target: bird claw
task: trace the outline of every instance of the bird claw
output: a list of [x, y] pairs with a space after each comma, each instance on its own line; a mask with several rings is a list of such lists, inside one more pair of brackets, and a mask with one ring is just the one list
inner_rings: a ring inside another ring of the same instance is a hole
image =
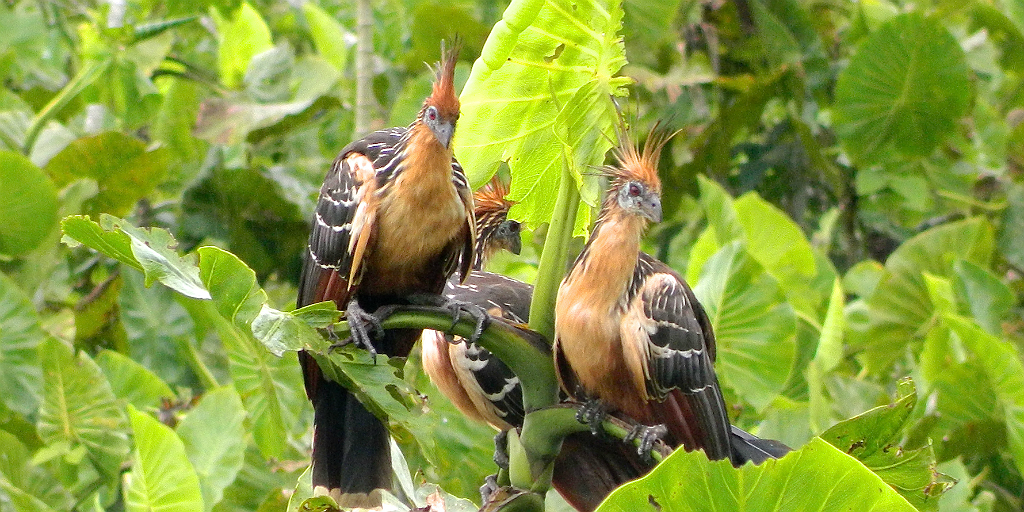
[[639, 438], [640, 442], [637, 451], [638, 455], [642, 458], [645, 463], [653, 464], [654, 460], [650, 453], [655, 443], [661, 440], [668, 432], [665, 424], [659, 424], [650, 426], [639, 424], [634, 425], [630, 432], [623, 438], [623, 442], [630, 443]]
[[607, 411], [603, 402], [597, 399], [590, 399], [583, 403], [578, 410], [576, 414], [576, 419], [581, 423], [589, 425], [592, 434], [596, 436], [603, 432], [602, 424], [607, 415]]
[[479, 489], [481, 499], [481, 503], [487, 504], [490, 499], [500, 488], [497, 482], [497, 474], [492, 474], [485, 477], [485, 482]]
[[475, 322], [474, 331], [468, 341], [475, 344], [491, 321], [491, 317], [484, 308], [475, 304], [451, 299], [440, 295], [426, 294], [415, 294], [407, 298], [415, 305], [424, 305], [442, 308], [448, 311], [452, 318], [452, 324], [448, 331], [453, 331], [456, 325], [465, 317], [472, 318]]
[[[382, 325], [382, 318], [386, 318], [390, 314], [390, 310], [382, 313], [383, 308], [372, 314], [367, 312], [358, 304], [357, 300], [353, 299], [349, 303], [345, 312], [345, 317], [351, 333], [351, 337], [339, 342], [335, 342], [328, 349], [333, 350], [352, 343], [359, 347], [365, 348], [370, 354], [375, 365], [377, 352], [373, 344], [373, 339], [380, 339], [384, 337], [385, 331]], [[332, 339], [338, 339], [331, 326], [329, 332]]]

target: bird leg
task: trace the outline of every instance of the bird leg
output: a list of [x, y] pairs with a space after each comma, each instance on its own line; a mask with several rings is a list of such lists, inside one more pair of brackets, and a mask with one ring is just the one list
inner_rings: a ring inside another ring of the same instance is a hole
[[507, 431], [503, 430], [495, 435], [494, 440], [495, 450], [493, 456], [493, 460], [498, 467], [502, 469], [508, 469], [510, 461], [508, 451]]
[[[364, 348], [369, 352], [375, 364], [377, 352], [372, 343], [372, 339], [382, 339], [385, 334], [379, 312], [372, 314], [365, 311], [358, 303], [357, 299], [353, 298], [348, 304], [344, 314], [351, 333], [350, 341], [360, 347]], [[345, 345], [350, 342], [346, 340], [331, 345], [329, 349], [335, 349]], [[331, 329], [332, 337], [336, 337]], [[384, 314], [385, 319], [388, 314]]]
[[577, 421], [589, 425], [592, 434], [596, 436], [603, 434], [603, 429], [602, 425], [608, 414], [605, 404], [600, 399], [589, 399], [580, 406], [577, 412], [576, 417]]
[[407, 297], [411, 304], [416, 305], [437, 307], [447, 310], [453, 319], [452, 325], [448, 331], [452, 331], [458, 322], [465, 316], [475, 320], [474, 331], [468, 341], [475, 344], [492, 319], [484, 308], [472, 303], [455, 300], [436, 294], [416, 293]]
[[668, 430], [664, 424], [659, 424], [651, 426], [636, 423], [628, 434], [623, 438], [623, 442], [630, 443], [639, 438], [640, 442], [637, 452], [644, 462], [650, 464], [654, 463], [653, 457], [651, 457], [650, 453], [655, 443], [663, 438], [667, 434]]

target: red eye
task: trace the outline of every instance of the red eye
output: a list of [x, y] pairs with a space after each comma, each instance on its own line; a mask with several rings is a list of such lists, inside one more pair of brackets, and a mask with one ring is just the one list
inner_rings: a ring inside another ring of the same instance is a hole
[[641, 193], [641, 187], [635, 183], [631, 183], [629, 186], [629, 190], [628, 191], [629, 195], [635, 197], [640, 195]]
[[437, 112], [436, 108], [432, 107], [429, 107], [426, 113], [427, 119], [431, 121], [435, 121], [437, 118]]

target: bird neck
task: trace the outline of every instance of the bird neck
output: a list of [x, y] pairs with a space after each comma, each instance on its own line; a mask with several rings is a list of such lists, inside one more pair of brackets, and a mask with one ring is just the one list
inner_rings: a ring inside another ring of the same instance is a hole
[[427, 126], [421, 123], [415, 123], [411, 129], [412, 133], [405, 149], [405, 156], [403, 168], [404, 181], [415, 183], [415, 187], [425, 194], [435, 194], [439, 191], [433, 187], [451, 188], [452, 154], [450, 149], [442, 145]]
[[590, 240], [573, 272], [575, 278], [585, 280], [600, 287], [603, 295], [617, 299], [623, 295], [633, 275], [640, 249], [640, 242], [646, 226], [643, 219], [635, 215], [628, 215], [613, 211], [606, 212], [601, 215]]

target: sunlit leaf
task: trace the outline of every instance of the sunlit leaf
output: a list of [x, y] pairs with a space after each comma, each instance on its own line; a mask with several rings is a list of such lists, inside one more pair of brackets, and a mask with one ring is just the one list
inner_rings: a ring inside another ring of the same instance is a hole
[[57, 195], [55, 187], [48, 177], [37, 167], [24, 157], [11, 151], [0, 151], [0, 188], [3, 192], [4, 200], [0, 202], [0, 253], [11, 255], [18, 255], [32, 250], [44, 240], [56, 225], [57, 217]]
[[938, 497], [955, 483], [943, 475], [937, 474], [935, 456], [930, 444], [920, 448], [908, 449], [899, 444], [909, 426], [908, 421], [917, 402], [917, 395], [912, 382], [908, 380], [900, 384], [900, 395], [894, 403], [874, 408], [850, 419], [840, 422], [821, 434], [820, 438], [859, 460], [912, 504], [920, 511], [935, 511], [938, 506]]
[[174, 251], [178, 244], [168, 231], [157, 228], [143, 229], [137, 228], [123, 220], [109, 215], [101, 215], [99, 225], [86, 217], [76, 216], [65, 218], [62, 223], [65, 243], [81, 243], [120, 261], [145, 272], [147, 286], [158, 280], [165, 285], [187, 296], [195, 298], [210, 298], [199, 278], [193, 255], [182, 256]]
[[171, 512], [202, 512], [204, 508], [198, 478], [187, 457], [181, 440], [171, 429], [144, 413], [139, 412], [129, 405], [129, 413], [135, 443], [132, 470], [125, 475], [124, 493], [125, 509], [130, 512], [148, 512], [156, 510]]
[[952, 132], [958, 119], [966, 113], [973, 94], [970, 72], [960, 45], [937, 18], [928, 18], [917, 12], [899, 15], [883, 25], [859, 46], [848, 67], [840, 74], [836, 88], [837, 131], [845, 146], [855, 157], [866, 162], [878, 162], [890, 148], [913, 155], [927, 155], [945, 137]]
[[[612, 127], [615, 119], [609, 96], [623, 94], [620, 88], [629, 80], [613, 77], [625, 61], [619, 33], [623, 14], [618, 2], [590, 0], [569, 5], [535, 0], [519, 0], [511, 4], [491, 33], [462, 93], [462, 116], [456, 138], [456, 153], [475, 185], [488, 181], [500, 162], [507, 162], [512, 172], [510, 198], [519, 202], [510, 215], [524, 220], [532, 227], [550, 221], [563, 165], [568, 164], [577, 180], [587, 169], [578, 165], [599, 165], [613, 137]], [[565, 119], [561, 126], [572, 127], [571, 138], [593, 143], [569, 147], [570, 140], [560, 136], [558, 117]], [[589, 217], [578, 216], [575, 231], [579, 233], [589, 225]], [[582, 87], [589, 84], [589, 93], [578, 94]]]
[[73, 498], [54, 477], [49, 471], [32, 463], [29, 451], [16, 437], [4, 430], [0, 430], [0, 495], [5, 493], [17, 512], [60, 510], [69, 510], [73, 504]]
[[248, 3], [243, 2], [234, 13], [231, 20], [217, 16], [219, 35], [218, 63], [222, 83], [231, 88], [236, 88], [240, 86], [253, 56], [270, 49], [273, 45], [269, 28], [260, 14]]
[[319, 54], [334, 66], [338, 71], [345, 71], [348, 58], [349, 46], [345, 40], [346, 31], [337, 21], [317, 5], [311, 2], [302, 3], [302, 9], [308, 23], [311, 36]]
[[887, 512], [914, 512], [915, 508], [858, 461], [818, 438], [780, 460], [770, 460], [759, 466], [748, 464], [736, 470], [728, 461], [709, 461], [700, 451], [688, 452], [678, 450], [646, 476], [614, 491], [599, 508], [600, 512], [623, 511], [670, 511], [765, 512], [783, 510], [790, 512], [840, 512], [849, 510]]

